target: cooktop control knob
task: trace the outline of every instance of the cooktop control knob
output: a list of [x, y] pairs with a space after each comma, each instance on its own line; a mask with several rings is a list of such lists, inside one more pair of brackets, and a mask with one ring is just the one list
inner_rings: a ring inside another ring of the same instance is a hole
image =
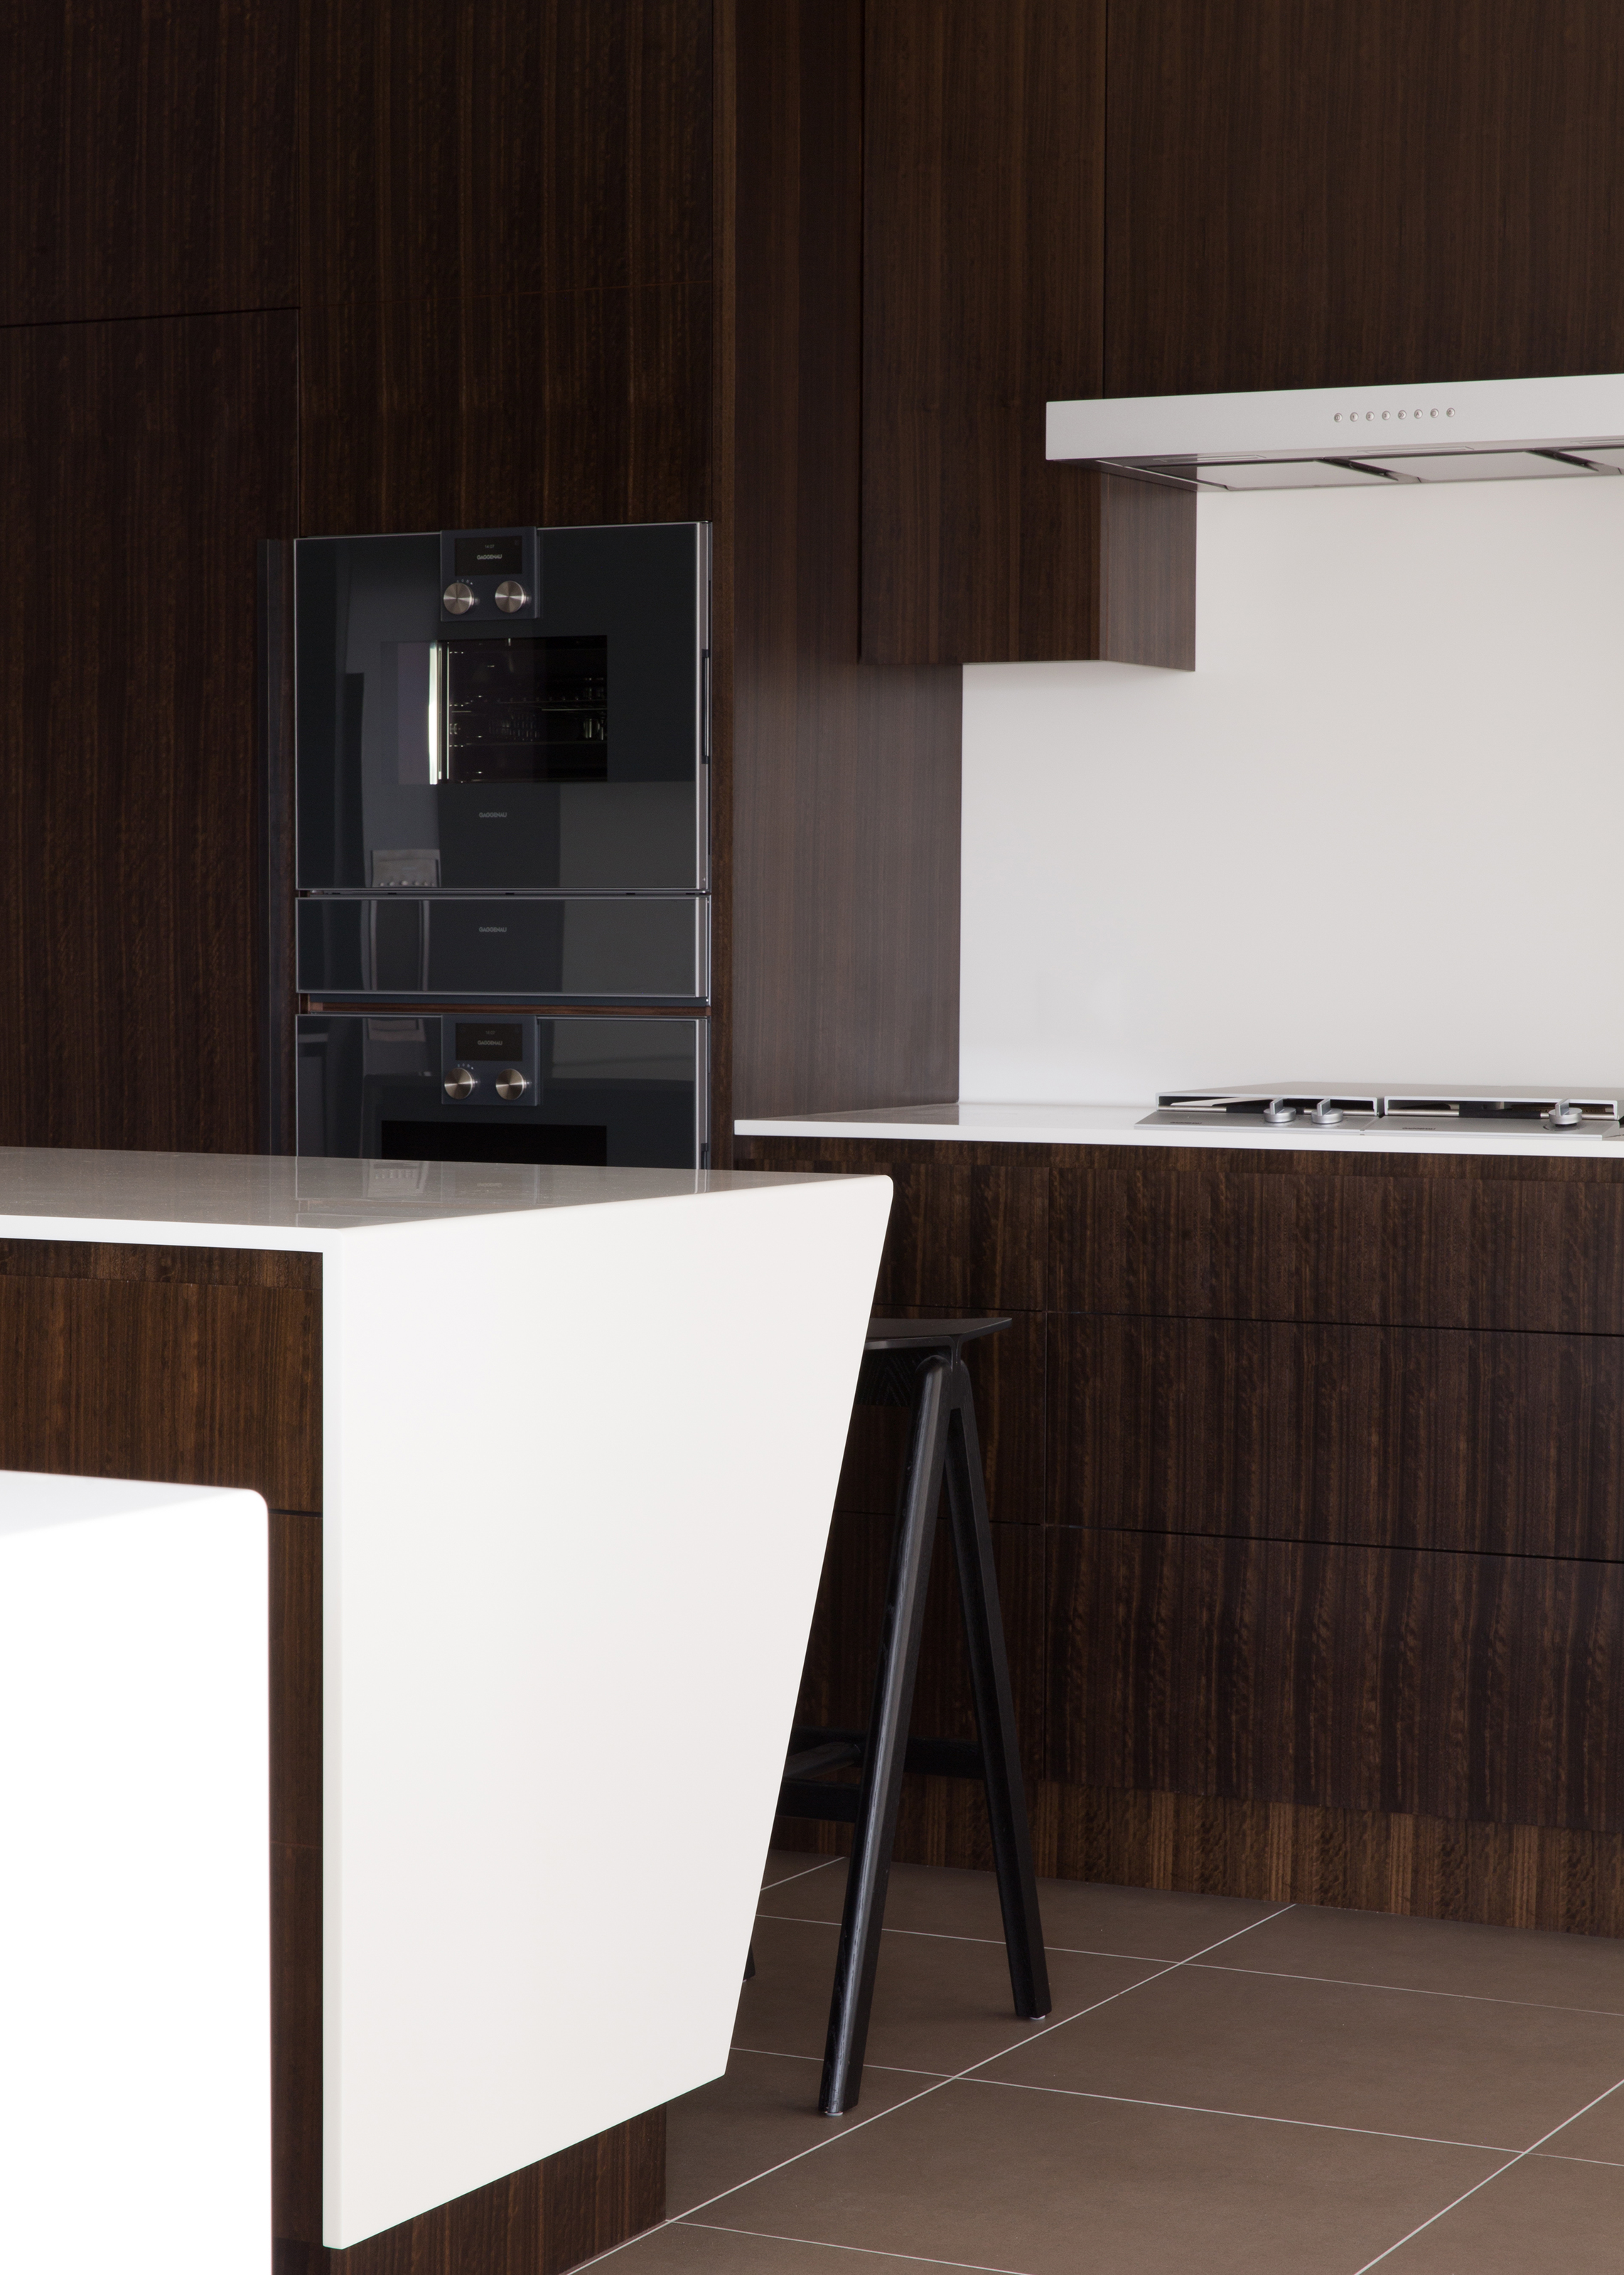
[[1569, 1100], [1558, 1099], [1554, 1103], [1548, 1117], [1550, 1125], [1554, 1128], [1574, 1128], [1582, 1122], [1582, 1109]]
[[454, 1101], [466, 1100], [473, 1092], [476, 1087], [476, 1077], [467, 1067], [458, 1066], [444, 1080], [443, 1088], [448, 1098]]
[[1263, 1108], [1263, 1117], [1265, 1122], [1277, 1126], [1282, 1126], [1289, 1123], [1295, 1119], [1295, 1110], [1282, 1098], [1273, 1098]]
[[1343, 1117], [1343, 1110], [1333, 1104], [1333, 1100], [1327, 1098], [1319, 1100], [1312, 1109], [1311, 1119], [1320, 1126], [1331, 1126], [1340, 1122]]
[[456, 616], [465, 615], [474, 606], [475, 596], [471, 586], [462, 579], [456, 579], [447, 586], [442, 595], [442, 604], [447, 612]]
[[495, 594], [495, 602], [499, 609], [507, 614], [512, 614], [525, 607], [530, 598], [522, 583], [516, 579], [507, 578], [497, 585]]
[[495, 1085], [498, 1096], [506, 1101], [514, 1101], [521, 1099], [529, 1087], [528, 1080], [518, 1068], [508, 1067], [497, 1074]]

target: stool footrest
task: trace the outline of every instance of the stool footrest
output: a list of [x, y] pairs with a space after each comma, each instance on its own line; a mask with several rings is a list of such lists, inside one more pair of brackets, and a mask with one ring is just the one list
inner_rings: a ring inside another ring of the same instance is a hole
[[[825, 1770], [859, 1765], [867, 1757], [866, 1733], [800, 1726], [792, 1734], [792, 1750], [786, 1763], [781, 1800], [781, 1814], [841, 1822], [856, 1822], [857, 1787], [814, 1782]], [[985, 1781], [985, 1761], [980, 1747], [973, 1742], [933, 1738], [910, 1738], [906, 1744], [904, 1765], [909, 1772]]]

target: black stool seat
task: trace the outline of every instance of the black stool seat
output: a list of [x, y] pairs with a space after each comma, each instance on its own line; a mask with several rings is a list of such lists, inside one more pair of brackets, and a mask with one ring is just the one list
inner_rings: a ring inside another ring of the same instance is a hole
[[[986, 1787], [1016, 2013], [1037, 2020], [1049, 2012], [1050, 1998], [971, 1383], [962, 1357], [964, 1342], [1008, 1327], [1008, 1317], [871, 1320], [856, 1395], [857, 1404], [906, 1405], [913, 1411], [869, 1727], [863, 1732], [800, 1727], [794, 1730], [780, 1797], [780, 1814], [853, 1823], [854, 1832], [820, 2097], [821, 2112], [839, 2115], [857, 2105], [903, 1772], [978, 1778]], [[944, 1483], [968, 1646], [978, 1744], [908, 1737], [930, 1566]], [[861, 1764], [861, 1785], [824, 1783], [829, 1771]]]

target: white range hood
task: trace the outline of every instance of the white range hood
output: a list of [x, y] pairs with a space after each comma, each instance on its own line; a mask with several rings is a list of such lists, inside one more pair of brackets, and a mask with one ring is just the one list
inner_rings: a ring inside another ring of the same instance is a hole
[[1046, 456], [1196, 488], [1250, 489], [1513, 479], [1611, 476], [1624, 472], [1624, 374], [1404, 387], [1392, 386], [1060, 401], [1047, 404]]

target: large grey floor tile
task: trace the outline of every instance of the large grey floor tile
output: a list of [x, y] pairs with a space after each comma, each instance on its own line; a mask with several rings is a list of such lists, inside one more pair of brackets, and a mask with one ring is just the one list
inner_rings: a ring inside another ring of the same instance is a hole
[[1493, 2169], [1494, 2159], [1480, 2152], [966, 2084], [948, 2086], [731, 2196], [704, 2216], [729, 2227], [1039, 2275], [1348, 2275], [1351, 2270]]
[[[1046, 1879], [1038, 1883], [1045, 1942], [1050, 1946], [1171, 1961], [1183, 1959], [1265, 1918], [1280, 1907], [1268, 1903]], [[888, 1930], [1002, 1940], [1002, 1928], [995, 1877], [992, 1873], [902, 1864], [892, 1867], [884, 1922]], [[842, 1861], [832, 1871], [763, 1892], [761, 1910], [769, 1916], [839, 1920], [844, 1898], [845, 1866]]]
[[[1028, 2038], [1046, 2025], [1021, 2021], [1013, 2011], [1007, 1959], [1002, 1946], [891, 1935], [882, 1941], [867, 2049], [869, 2061], [940, 2073], [955, 2071]], [[837, 1941], [835, 1926], [761, 1918], [754, 1933], [757, 1976], [743, 1987], [734, 2037], [736, 2046], [775, 2053], [823, 2054]], [[1059, 1954], [1051, 1957], [1050, 1977], [1055, 2014], [1074, 2014], [1154, 1974], [1157, 1963]]]
[[857, 2111], [842, 2119], [823, 2118], [816, 2109], [821, 2063], [817, 2058], [734, 2052], [726, 2075], [670, 2104], [668, 2115], [667, 2209], [672, 2216], [694, 2209], [728, 2189], [826, 2142], [920, 2090], [929, 2079], [867, 2066]]
[[1184, 1969], [1149, 1982], [1125, 1999], [1038, 2038], [993, 2064], [986, 2075], [1035, 2084], [1522, 2150], [1624, 2073], [1624, 2022], [1550, 2007], [1445, 1999], [1309, 1981]]
[[1382, 2261], [1372, 2275], [1618, 2275], [1624, 2265], [1624, 2173], [1604, 2166], [1556, 2164], [1530, 2158], [1506, 2171]]
[[1497, 1998], [1624, 2013], [1624, 1941], [1598, 1938], [1299, 1906], [1257, 1928], [1233, 1949], [1214, 1954], [1212, 1963], [1407, 1987], [1421, 1991]]

